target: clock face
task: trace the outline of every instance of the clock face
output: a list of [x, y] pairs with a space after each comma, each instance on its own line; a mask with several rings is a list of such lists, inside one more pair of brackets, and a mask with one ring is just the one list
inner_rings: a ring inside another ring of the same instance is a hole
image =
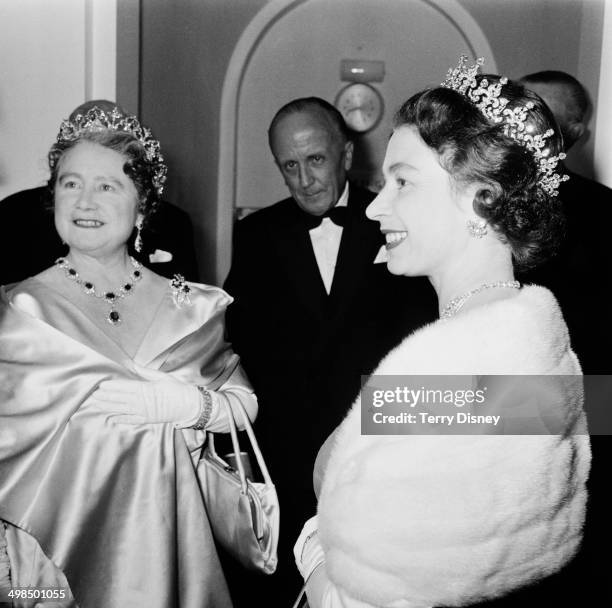
[[341, 90], [336, 98], [335, 105], [343, 116], [348, 127], [353, 130], [359, 132], [366, 132], [373, 128], [379, 121], [383, 113], [383, 101], [381, 96], [378, 91], [369, 85], [361, 83], [353, 83]]

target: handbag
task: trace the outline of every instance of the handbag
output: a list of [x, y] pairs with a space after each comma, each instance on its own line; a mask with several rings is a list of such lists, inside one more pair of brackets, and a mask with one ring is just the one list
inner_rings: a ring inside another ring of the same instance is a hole
[[279, 507], [277, 495], [250, 422], [242, 404], [238, 403], [245, 429], [264, 481], [256, 482], [248, 479], [245, 470], [244, 454], [240, 448], [234, 414], [231, 407], [224, 402], [228, 417], [236, 469], [229, 465], [215, 450], [214, 433], [209, 433], [204, 453], [198, 464], [197, 470], [214, 538], [227, 552], [248, 568], [271, 574], [276, 570], [279, 529]]
[[301, 589], [292, 607], [293, 608], [309, 608], [309, 606], [306, 594], [306, 585], [304, 584]]

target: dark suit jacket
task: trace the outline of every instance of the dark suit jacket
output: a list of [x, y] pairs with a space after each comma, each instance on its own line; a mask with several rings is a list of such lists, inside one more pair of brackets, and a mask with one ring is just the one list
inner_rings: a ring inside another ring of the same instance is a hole
[[[56, 231], [45, 186], [15, 193], [0, 202], [0, 285], [21, 281], [51, 266], [57, 258], [65, 255], [67, 250]], [[198, 276], [191, 222], [187, 213], [164, 200], [142, 231], [143, 251], [137, 254], [130, 245], [131, 254], [156, 273], [170, 278], [176, 273], [181, 273], [189, 280], [198, 280]], [[157, 249], [170, 253], [174, 256], [171, 261], [160, 263], [150, 263], [149, 256]]]
[[[259, 401], [259, 412], [255, 427], [265, 457], [278, 491], [282, 514], [278, 572], [260, 592], [273, 595], [276, 605], [291, 605], [300, 585], [291, 550], [304, 521], [315, 513], [316, 503], [312, 482], [314, 460], [321, 445], [343, 418], [359, 391], [361, 374], [369, 374], [381, 358], [407, 334], [437, 316], [435, 293], [426, 278], [410, 279], [391, 275], [384, 264], [372, 263], [384, 241], [377, 222], [366, 219], [365, 210], [374, 194], [350, 185], [348, 205], [349, 222], [343, 229], [331, 291], [327, 294], [319, 272], [307, 227], [299, 219], [303, 213], [291, 197], [236, 222], [232, 266], [224, 287], [236, 299], [227, 312], [227, 328], [230, 340], [255, 388]], [[231, 583], [236, 607], [251, 605], [252, 596], [242, 597], [237, 587], [245, 581], [243, 573], [234, 573], [237, 584]], [[249, 591], [265, 584], [254, 579], [247, 586]], [[233, 577], [231, 564], [225, 564], [230, 582]]]
[[277, 484], [283, 512], [282, 538], [293, 543], [304, 520], [315, 513], [316, 502], [312, 487], [312, 471], [318, 449], [343, 418], [359, 391], [361, 374], [369, 374], [382, 357], [408, 333], [437, 316], [435, 293], [426, 278], [412, 279], [390, 275], [385, 264], [372, 263], [384, 241], [378, 223], [366, 218], [364, 211], [374, 194], [350, 185], [348, 205], [349, 223], [343, 230], [331, 292], [327, 295], [317, 265], [308, 230], [300, 221], [301, 212], [292, 197], [256, 212], [237, 222], [235, 229], [233, 263], [224, 287], [235, 299], [227, 314], [228, 334], [258, 395], [260, 407], [256, 426], [266, 459]]
[[[612, 226], [612, 190], [601, 184], [566, 170], [571, 180], [562, 183], [559, 194], [567, 220], [566, 235], [558, 253], [543, 265], [523, 275], [519, 279], [546, 286], [555, 294], [568, 327], [572, 346], [580, 361], [584, 374], [612, 374], [612, 325], [608, 318], [608, 279], [612, 270], [612, 251], [609, 234]], [[607, 560], [600, 558], [608, 553], [612, 538], [609, 515], [612, 509], [609, 493], [609, 465], [612, 452], [611, 436], [598, 434], [598, 429], [591, 426], [592, 467], [588, 484], [589, 498], [583, 545], [575, 560], [557, 575], [538, 586], [530, 596], [527, 592], [518, 593], [499, 604], [499, 608], [510, 606], [558, 606], [597, 605], [609, 594], [609, 571]], [[606, 405], [590, 398], [588, 380], [585, 386], [585, 406], [589, 419], [592, 407]]]
[[524, 282], [531, 282], [548, 287], [558, 300], [570, 333], [572, 347], [577, 354], [585, 374], [612, 374], [612, 357], [610, 346], [612, 339], [612, 327], [610, 323], [603, 321], [601, 316], [607, 301], [607, 282], [612, 266], [612, 249], [609, 244], [612, 221], [612, 190], [599, 183], [566, 170], [571, 179], [561, 185], [559, 196], [562, 202], [567, 221], [566, 234], [558, 253], [540, 267], [518, 276]]

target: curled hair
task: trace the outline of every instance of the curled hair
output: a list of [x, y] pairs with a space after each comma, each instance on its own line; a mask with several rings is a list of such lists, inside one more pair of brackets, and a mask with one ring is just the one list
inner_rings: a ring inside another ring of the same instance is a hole
[[[407, 125], [414, 125], [425, 143], [438, 153], [442, 167], [447, 171], [456, 185], [482, 184], [474, 199], [474, 211], [488, 223], [502, 241], [510, 245], [515, 265], [522, 269], [534, 266], [545, 259], [557, 249], [563, 231], [564, 220], [560, 202], [557, 197], [551, 197], [538, 186], [538, 166], [532, 153], [521, 144], [504, 133], [504, 123], [493, 123], [467, 97], [452, 89], [439, 87], [426, 90], [414, 95], [402, 105], [395, 117], [395, 128]], [[552, 114], [540, 98], [519, 84], [510, 81], [502, 88], [502, 96], [508, 99], [508, 108], [524, 106], [531, 101], [534, 107], [529, 112], [525, 127], [533, 133], [544, 133], [552, 127], [554, 134], [545, 141], [550, 155], [558, 155], [563, 149], [558, 127]], [[479, 75], [476, 80], [486, 78], [491, 83], [497, 83], [499, 76]]]
[[84, 132], [74, 139], [68, 141], [64, 140], [54, 143], [48, 154], [48, 160], [50, 171], [50, 176], [47, 186], [49, 201], [52, 207], [54, 199], [55, 188], [62, 157], [71, 149], [82, 142], [91, 142], [120, 153], [126, 159], [122, 169], [134, 184], [138, 195], [138, 211], [142, 214], [145, 223], [149, 220], [151, 215], [160, 203], [159, 195], [154, 183], [154, 166], [146, 157], [144, 148], [134, 136], [127, 132], [110, 130], [94, 130]]

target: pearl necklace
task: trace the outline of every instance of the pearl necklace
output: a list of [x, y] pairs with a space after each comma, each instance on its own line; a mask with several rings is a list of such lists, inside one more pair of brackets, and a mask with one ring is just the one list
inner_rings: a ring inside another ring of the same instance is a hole
[[114, 326], [121, 324], [122, 320], [120, 315], [116, 309], [116, 305], [118, 300], [132, 293], [136, 283], [141, 280], [142, 274], [140, 270], [143, 266], [136, 260], [130, 256], [130, 261], [134, 269], [131, 276], [131, 279], [116, 290], [102, 293], [97, 292], [92, 282], [81, 279], [78, 272], [70, 264], [65, 258], [58, 258], [55, 263], [60, 268], [64, 271], [65, 276], [73, 281], [80, 286], [84, 293], [99, 299], [103, 299], [110, 307], [109, 313], [106, 318], [107, 322]]
[[484, 290], [492, 288], [506, 288], [519, 289], [521, 284], [517, 281], [499, 281], [491, 283], [484, 283], [477, 287], [465, 293], [450, 300], [450, 302], [445, 306], [440, 315], [440, 319], [447, 319], [453, 316], [462, 308], [466, 301], [476, 294]]

